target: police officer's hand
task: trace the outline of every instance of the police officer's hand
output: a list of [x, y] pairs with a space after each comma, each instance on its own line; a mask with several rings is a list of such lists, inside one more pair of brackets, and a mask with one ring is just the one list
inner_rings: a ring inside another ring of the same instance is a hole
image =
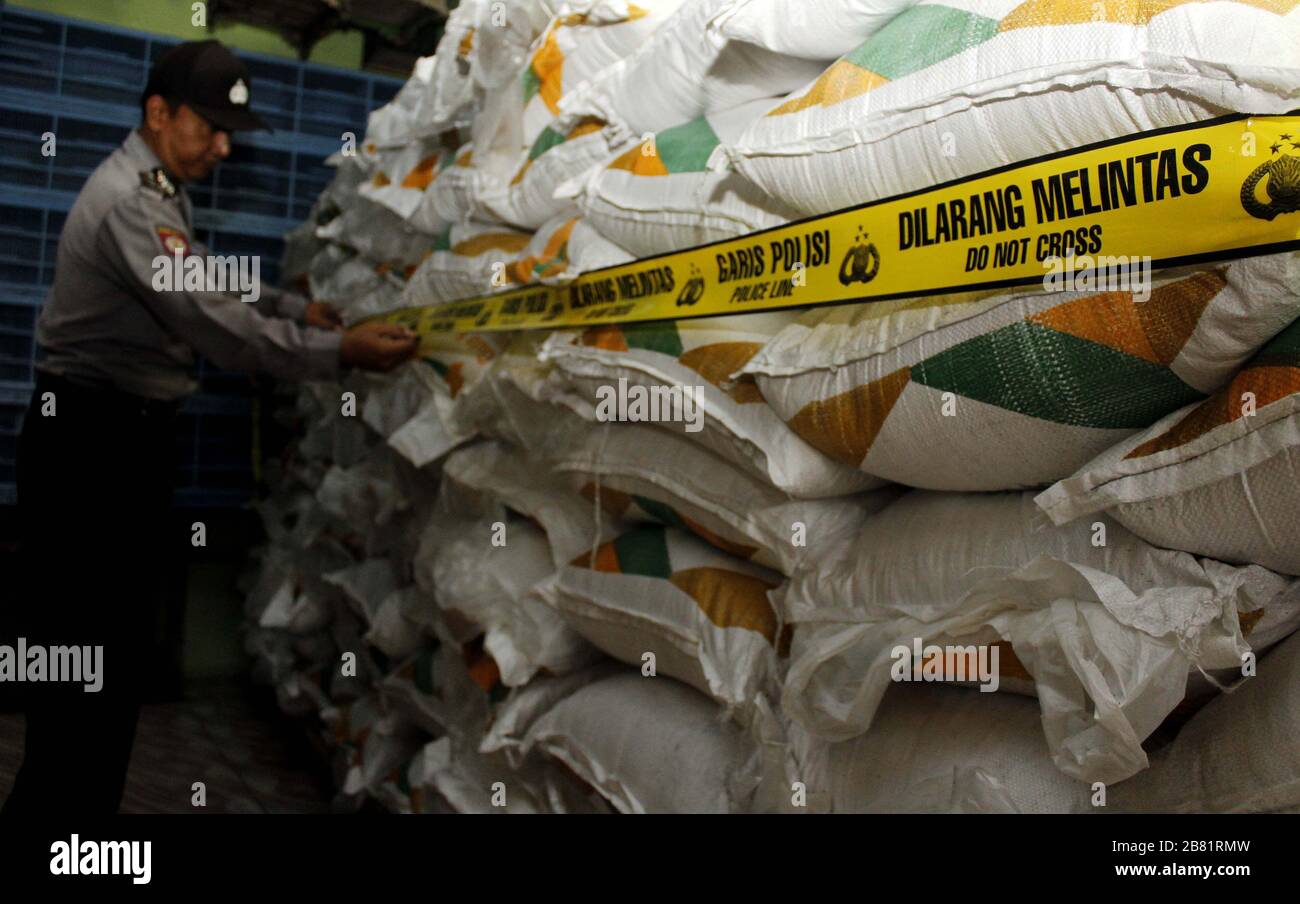
[[343, 366], [383, 372], [389, 371], [415, 356], [418, 348], [418, 336], [406, 327], [381, 321], [370, 321], [353, 326], [344, 333], [340, 345], [340, 361]]
[[343, 322], [339, 312], [330, 302], [312, 301], [307, 304], [303, 317], [304, 323], [309, 326], [330, 330], [337, 330], [342, 328]]

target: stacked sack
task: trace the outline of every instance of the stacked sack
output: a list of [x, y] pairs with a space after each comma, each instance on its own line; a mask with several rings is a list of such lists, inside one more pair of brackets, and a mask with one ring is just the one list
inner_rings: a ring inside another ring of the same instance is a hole
[[[1300, 256], [1284, 253], [1160, 272], [1148, 288], [1002, 289], [841, 307], [575, 329], [424, 337], [418, 358], [391, 374], [303, 385], [295, 405], [301, 438], [269, 472], [274, 492], [261, 504], [269, 540], [249, 589], [249, 646], [287, 711], [315, 719], [335, 751], [342, 809], [373, 800], [397, 812], [1093, 812], [1099, 810], [1284, 810], [1300, 806], [1295, 740], [1286, 734], [1299, 627]], [[1232, 113], [1285, 113], [1300, 100], [1295, 6], [1238, 2], [1082, 5], [1050, 0], [466, 0], [451, 14], [443, 41], [370, 128], [286, 248], [285, 277], [342, 306], [346, 320], [542, 283], [917, 189], [1083, 144]], [[1279, 728], [1260, 742], [1237, 737], [1252, 720]]]

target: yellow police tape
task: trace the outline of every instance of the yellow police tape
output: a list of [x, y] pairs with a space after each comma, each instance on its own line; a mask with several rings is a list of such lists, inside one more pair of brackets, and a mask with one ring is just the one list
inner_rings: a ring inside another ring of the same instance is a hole
[[532, 285], [488, 296], [390, 312], [381, 318], [406, 325], [422, 334], [568, 327], [724, 315], [1031, 284], [1066, 285], [1075, 275], [1147, 260], [1151, 269], [1300, 248], [1300, 114], [1283, 116], [1237, 116], [1134, 135], [1032, 160], [928, 189], [706, 245], [583, 274], [565, 285]]

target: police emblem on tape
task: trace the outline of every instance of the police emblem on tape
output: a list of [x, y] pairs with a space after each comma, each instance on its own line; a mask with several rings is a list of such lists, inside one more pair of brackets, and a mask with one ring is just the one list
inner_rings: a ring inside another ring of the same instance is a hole
[[855, 242], [847, 251], [839, 272], [839, 280], [842, 285], [848, 286], [856, 282], [866, 284], [874, 279], [880, 268], [881, 257], [874, 243], [865, 242], [869, 235], [859, 227]]
[[178, 254], [186, 257], [192, 252], [187, 237], [179, 231], [165, 227], [157, 227], [156, 232], [160, 239], [165, 250], [169, 255]]
[[[1253, 217], [1270, 221], [1282, 214], [1300, 211], [1300, 156], [1292, 154], [1283, 154], [1267, 160], [1249, 174], [1242, 185], [1240, 198], [1244, 210]], [[1279, 142], [1270, 148], [1275, 156], [1281, 149], [1282, 141], [1289, 141], [1293, 147], [1300, 148], [1300, 143], [1293, 140], [1290, 134], [1282, 134]], [[1266, 204], [1256, 194], [1261, 182], [1269, 200]]]
[[706, 288], [702, 273], [693, 263], [690, 268], [690, 277], [684, 285], [676, 300], [676, 306], [691, 306], [697, 303], [703, 297]]

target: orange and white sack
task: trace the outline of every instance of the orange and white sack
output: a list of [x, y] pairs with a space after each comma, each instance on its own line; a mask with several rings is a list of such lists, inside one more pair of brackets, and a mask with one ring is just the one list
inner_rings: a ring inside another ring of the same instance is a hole
[[626, 263], [634, 259], [630, 254], [602, 236], [580, 216], [573, 214], [556, 217], [542, 224], [518, 257], [508, 262], [505, 269], [506, 283], [511, 287], [537, 283], [553, 284], [570, 282], [581, 273]]
[[770, 690], [778, 675], [778, 623], [768, 593], [784, 581], [779, 574], [726, 554], [690, 534], [656, 524], [636, 525], [561, 569], [542, 595], [589, 643], [625, 663], [685, 682], [735, 710], [738, 717], [745, 719], [757, 696]]
[[[706, 448], [791, 496], [813, 498], [849, 494], [884, 484], [820, 452], [784, 424], [751, 380], [730, 381], [760, 349], [798, 316], [796, 312], [773, 312], [735, 316], [594, 327], [583, 331], [557, 330], [544, 342], [539, 357], [554, 368], [548, 384], [554, 397], [592, 421], [609, 414], [607, 401], [617, 398], [619, 385], [645, 393], [672, 391], [691, 386], [695, 409], [688, 410], [682, 394], [679, 419], [654, 421], [655, 428], [676, 433]], [[629, 404], [626, 416], [635, 415]]]
[[559, 196], [573, 196], [579, 209], [600, 232], [638, 256], [648, 256], [733, 237], [782, 224], [797, 217], [793, 209], [773, 199], [740, 174], [710, 170], [709, 159], [721, 143], [732, 140], [776, 102], [770, 98], [710, 113], [664, 129], [625, 149], [606, 164], [556, 187]]
[[1038, 503], [1058, 525], [1103, 510], [1151, 544], [1234, 562], [1252, 562], [1290, 575], [1300, 575], [1300, 380], [1300, 323], [1299, 319], [1261, 349], [1226, 388], [1202, 402], [1189, 405], [1169, 415], [1139, 435], [1124, 440], [1037, 497]]
[[401, 299], [404, 307], [423, 306], [489, 294], [509, 287], [506, 266], [527, 248], [531, 235], [504, 226], [475, 222], [452, 226], [445, 235], [435, 240], [432, 251], [423, 260], [409, 278]]
[[555, 419], [563, 424], [572, 441], [546, 449], [548, 465], [571, 478], [574, 489], [623, 520], [654, 521], [695, 535], [726, 553], [791, 575], [803, 562], [811, 562], [828, 549], [856, 535], [864, 520], [896, 498], [897, 488], [813, 500], [795, 499], [676, 433], [638, 424], [585, 424], [574, 415]]
[[728, 41], [706, 27], [710, 20], [735, 0], [685, 0], [651, 37], [624, 58], [579, 89], [565, 93], [559, 103], [563, 128], [589, 116], [624, 128], [633, 136], [643, 137], [708, 115], [761, 99], [779, 97], [805, 85], [822, 73], [824, 63], [782, 55], [750, 43]]
[[1192, 272], [1174, 271], [1155, 275], [1148, 298], [1132, 291], [1050, 292], [1038, 288], [907, 299], [813, 310], [778, 334], [745, 364], [741, 373], [754, 377], [765, 399], [798, 436], [834, 459], [881, 478], [926, 489], [985, 491], [1042, 486], [1069, 476], [1107, 448], [1144, 429], [1166, 415], [1223, 387], [1259, 347], [1295, 318], [1300, 299], [1300, 255], [1293, 252], [1236, 261]]
[[926, 188], [1031, 158], [1149, 130], [1207, 120], [1230, 113], [1281, 114], [1296, 108], [1300, 93], [1294, 74], [1300, 63], [1300, 8], [1287, 4], [1179, 0], [1154, 6], [1141, 3], [1076, 4], [1049, 0], [923, 0], [891, 20], [859, 46], [836, 61], [817, 80], [766, 115], [720, 151], [718, 166], [729, 164], [775, 198], [810, 215]]

